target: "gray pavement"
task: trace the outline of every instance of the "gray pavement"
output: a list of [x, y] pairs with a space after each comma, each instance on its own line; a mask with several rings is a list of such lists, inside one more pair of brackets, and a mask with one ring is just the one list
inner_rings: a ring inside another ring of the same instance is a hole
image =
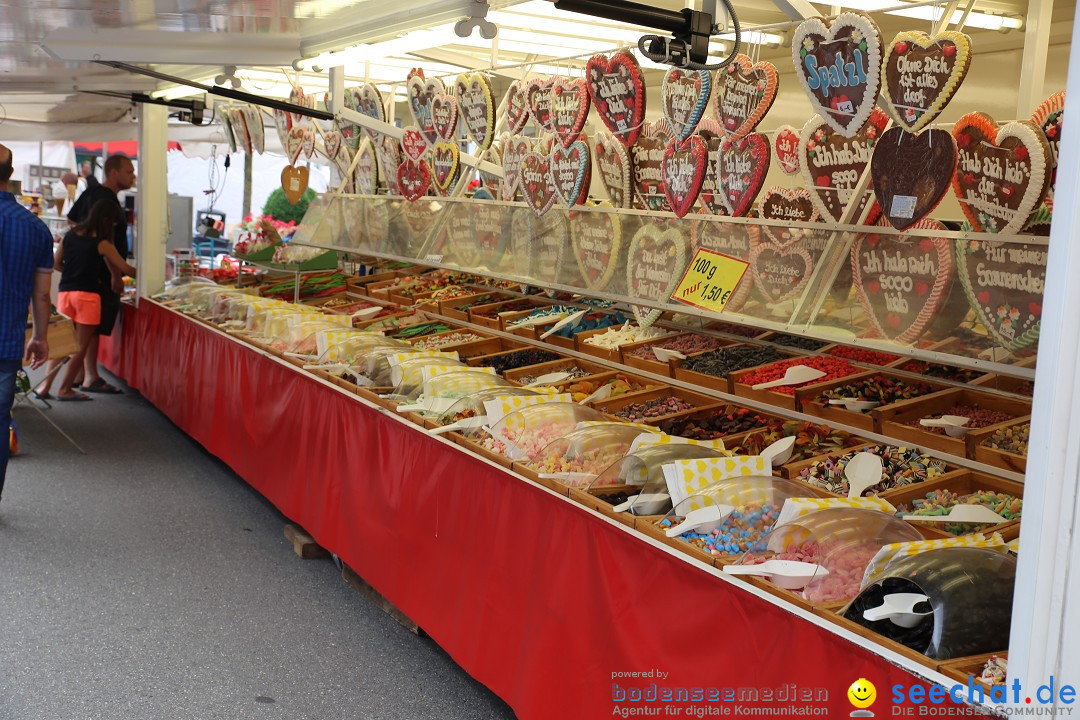
[[82, 456], [30, 409], [15, 408], [23, 452], [11, 460], [0, 510], [0, 720], [233, 720], [286, 718], [290, 720], [393, 720], [514, 718], [508, 706], [473, 680], [429, 639], [413, 636], [345, 583], [330, 560], [300, 560], [282, 535], [285, 520], [269, 503], [134, 392], [120, 396], [97, 395], [88, 403], [57, 403], [47, 412], [89, 452]]

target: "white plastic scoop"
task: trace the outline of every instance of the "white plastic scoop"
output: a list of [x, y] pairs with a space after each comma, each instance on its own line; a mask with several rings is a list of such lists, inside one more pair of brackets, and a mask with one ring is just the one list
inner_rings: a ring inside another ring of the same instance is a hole
[[563, 381], [571, 377], [571, 373], [563, 371], [557, 371], [539, 376], [532, 382], [523, 387], [533, 387], [558, 383]]
[[686, 514], [682, 522], [666, 530], [665, 534], [670, 538], [676, 537], [686, 532], [695, 531], [702, 533], [707, 533], [719, 528], [731, 513], [735, 510], [734, 506], [726, 505], [710, 505], [705, 507], [693, 510]]
[[783, 378], [774, 381], [756, 384], [752, 386], [752, 390], [759, 390], [782, 386], [795, 385], [801, 384], [813, 381], [825, 376], [826, 372], [804, 365], [796, 365], [788, 367]]
[[575, 324], [586, 314], [587, 310], [581, 310], [566, 317], [559, 321], [549, 329], [540, 335], [540, 339], [544, 339], [556, 333], [565, 327], [569, 325]]
[[920, 603], [929, 602], [929, 597], [916, 593], [894, 593], [883, 596], [883, 605], [874, 608], [868, 608], [863, 611], [863, 619], [873, 622], [887, 619], [897, 626], [905, 628], [912, 628], [919, 624], [922, 618], [933, 613], [933, 609], [922, 612], [915, 612], [914, 607]]
[[578, 403], [581, 405], [585, 405], [591, 402], [598, 402], [607, 399], [611, 394], [613, 390], [613, 383], [609, 383], [602, 386]]
[[844, 474], [849, 486], [848, 499], [861, 497], [863, 492], [881, 482], [884, 469], [882, 460], [879, 456], [866, 452], [856, 453], [845, 466]]
[[764, 577], [779, 587], [786, 589], [795, 590], [805, 587], [808, 582], [816, 576], [823, 577], [828, 575], [828, 570], [824, 567], [814, 563], [786, 560], [777, 560], [773, 559], [760, 564], [746, 565], [728, 565], [723, 568], [724, 574], [760, 576]]
[[495, 430], [490, 426], [485, 424], [481, 426], [491, 437], [500, 442], [505, 446], [508, 457], [513, 460], [518, 460], [526, 458], [526, 454], [512, 442], [503, 436], [500, 432]]
[[948, 514], [928, 516], [918, 515], [906, 515], [901, 519], [922, 522], [942, 522], [959, 523], [996, 524], [1004, 523], [1007, 519], [985, 506], [973, 504], [959, 504], [952, 507]]
[[396, 412], [414, 412], [414, 411], [440, 414], [449, 410], [458, 401], [454, 399], [434, 397], [426, 397], [414, 403], [404, 404], [399, 404], [396, 408]]
[[659, 362], [667, 362], [671, 359], [685, 359], [686, 355], [678, 351], [657, 347], [652, 348], [652, 353]]
[[625, 512], [632, 509], [634, 515], [654, 515], [662, 513], [670, 502], [671, 498], [667, 493], [644, 493], [631, 496], [623, 503], [613, 506], [612, 512]]
[[371, 307], [362, 309], [352, 313], [350, 317], [355, 320], [366, 320], [374, 317], [385, 308], [378, 306], [373, 306]]
[[483, 427], [487, 420], [487, 416], [474, 416], [457, 421], [447, 425], [434, 428], [429, 430], [429, 434], [435, 435], [444, 434], [465, 429], [474, 429]]
[[760, 454], [768, 460], [772, 467], [780, 467], [790, 460], [797, 438], [793, 435], [781, 439], [771, 444], [762, 450]]
[[306, 353], [287, 352], [283, 352], [283, 356], [288, 357], [299, 359], [304, 359], [308, 360], [316, 358], [313, 354]]
[[847, 410], [855, 412], [865, 412], [875, 408], [882, 404], [878, 401], [873, 401], [861, 400], [857, 398], [838, 398], [828, 400], [828, 405], [839, 405], [844, 406]]
[[971, 429], [964, 426], [969, 422], [969, 418], [963, 416], [951, 415], [943, 415], [939, 418], [926, 418], [920, 420], [920, 425], [927, 427], [938, 427], [943, 428], [946, 434], [951, 437], [962, 437]]

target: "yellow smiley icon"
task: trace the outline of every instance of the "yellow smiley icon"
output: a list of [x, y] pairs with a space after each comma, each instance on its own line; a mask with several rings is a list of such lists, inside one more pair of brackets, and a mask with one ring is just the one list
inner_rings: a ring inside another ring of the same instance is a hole
[[876, 698], [876, 688], [872, 683], [864, 678], [860, 678], [850, 686], [847, 693], [849, 700], [854, 707], [861, 709], [869, 708], [874, 702]]

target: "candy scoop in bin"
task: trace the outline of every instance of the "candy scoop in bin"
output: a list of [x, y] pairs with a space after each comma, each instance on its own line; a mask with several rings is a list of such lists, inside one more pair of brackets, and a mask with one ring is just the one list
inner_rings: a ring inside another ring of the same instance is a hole
[[863, 492], [881, 482], [884, 469], [882, 460], [879, 456], [866, 452], [861, 452], [852, 457], [846, 465], [844, 472], [849, 486], [848, 499], [861, 497]]
[[729, 565], [722, 568], [725, 574], [758, 576], [764, 577], [779, 587], [791, 590], [797, 590], [803, 588], [814, 578], [828, 576], [828, 570], [819, 564], [790, 560], [778, 560], [772, 559], [759, 564], [743, 565]]
[[880, 406], [882, 402], [863, 400], [856, 398], [836, 398], [828, 401], [830, 405], [841, 405], [850, 411], [863, 413]]
[[666, 493], [642, 493], [628, 497], [626, 501], [617, 505], [612, 508], [613, 512], [623, 512], [632, 510], [632, 514], [639, 515], [652, 515], [661, 514], [666, 507], [670, 506], [671, 500], [670, 495]]
[[963, 416], [951, 415], [943, 415], [938, 418], [929, 418], [920, 420], [920, 424], [925, 427], [938, 427], [943, 428], [944, 432], [951, 437], [962, 437], [971, 429], [964, 426], [969, 422], [969, 418]]
[[666, 530], [666, 535], [671, 538], [677, 537], [685, 532], [694, 531], [704, 534], [720, 528], [731, 513], [736, 509], [732, 505], [710, 505], [705, 507], [690, 511], [684, 518], [682, 522]]
[[759, 390], [782, 386], [797, 385], [813, 381], [823, 377], [827, 374], [820, 370], [804, 365], [795, 365], [787, 368], [783, 377], [774, 381], [756, 384], [752, 386], [752, 390]]
[[[863, 619], [874, 622], [888, 619], [897, 626], [905, 628], [914, 628], [924, 616], [932, 614], [933, 610], [926, 595], [915, 593], [893, 593], [884, 595], [882, 604], [878, 607], [863, 609]], [[925, 604], [926, 609], [916, 609]]]

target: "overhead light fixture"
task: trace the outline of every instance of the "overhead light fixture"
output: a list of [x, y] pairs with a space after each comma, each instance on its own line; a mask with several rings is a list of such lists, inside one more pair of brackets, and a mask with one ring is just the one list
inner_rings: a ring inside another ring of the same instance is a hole
[[[780, 47], [785, 41], [785, 36], [774, 33], [762, 32], [751, 30], [742, 30], [739, 38], [742, 44], [755, 45], [766, 47]], [[733, 42], [735, 39], [735, 33], [724, 33], [713, 37], [714, 44], [717, 38], [724, 41]]]
[[178, 85], [162, 90], [158, 90], [150, 93], [150, 97], [162, 100], [172, 100], [182, 98], [191, 97], [204, 94], [206, 92], [201, 89], [182, 85]]
[[338, 11], [356, 5], [355, 0], [301, 0], [295, 3], [293, 10], [293, 17], [297, 19], [315, 19], [328, 17]]
[[[941, 19], [945, 11], [942, 7], [934, 5], [925, 5], [909, 8], [897, 8], [897, 3], [890, 0], [848, 0], [837, 3], [842, 7], [869, 12], [882, 11], [886, 14], [927, 21], [937, 22]], [[998, 15], [981, 12], [970, 12], [965, 21], [965, 25], [982, 29], [1004, 31], [1023, 28], [1024, 20], [1018, 16]], [[950, 24], [958, 25], [964, 16], [963, 10], [955, 10], [950, 19]], [[838, 4], [829, 0], [810, 0], [816, 4], [832, 6]]]
[[410, 31], [392, 39], [376, 43], [355, 45], [339, 51], [323, 53], [317, 56], [297, 60], [292, 63], [295, 70], [312, 70], [321, 71], [334, 67], [379, 60], [388, 56], [404, 54], [417, 50], [430, 48], [450, 44], [461, 39], [454, 35], [452, 24], [445, 24], [434, 28]]

